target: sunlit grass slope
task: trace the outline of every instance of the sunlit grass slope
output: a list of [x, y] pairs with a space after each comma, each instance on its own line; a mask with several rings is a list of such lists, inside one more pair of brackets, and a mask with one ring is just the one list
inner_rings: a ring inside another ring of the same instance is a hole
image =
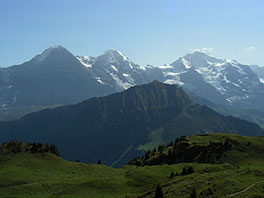
[[[264, 138], [252, 138], [235, 135], [218, 134], [185, 137], [183, 141], [191, 145], [200, 145], [207, 146], [213, 142], [224, 142], [226, 139], [234, 141], [232, 148], [224, 153], [221, 162], [212, 164], [208, 163], [199, 163], [195, 162], [174, 164], [170, 165], [166, 164], [147, 166], [142, 166], [128, 165], [118, 169], [111, 168], [103, 165], [84, 164], [79, 162], [72, 162], [66, 161], [55, 155], [43, 145], [39, 150], [32, 152], [32, 145], [23, 143], [19, 145], [21, 149], [7, 148], [6, 144], [1, 146], [0, 157], [0, 197], [14, 198], [17, 197], [32, 197], [36, 198], [41, 197], [55, 197], [60, 198], [64, 197], [81, 198], [119, 198], [154, 197], [156, 185], [160, 184], [165, 198], [189, 198], [194, 187], [198, 197], [230, 197], [248, 197], [253, 198], [264, 197]], [[183, 168], [188, 166], [193, 166], [194, 173], [185, 175], [181, 175]], [[170, 147], [165, 147], [162, 152], [165, 154]], [[173, 171], [178, 176], [169, 177]], [[152, 157], [158, 157], [158, 150]]]

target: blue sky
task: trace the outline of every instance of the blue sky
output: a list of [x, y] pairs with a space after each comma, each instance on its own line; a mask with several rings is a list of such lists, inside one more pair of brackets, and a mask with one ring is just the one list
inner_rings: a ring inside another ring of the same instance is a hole
[[158, 65], [172, 62], [179, 57], [198, 49], [202, 50], [216, 57], [234, 59], [242, 63], [264, 65], [264, 0], [259, 0], [0, 0], [0, 67], [23, 63], [50, 46], [62, 45], [76, 55], [98, 56], [110, 48], [118, 49], [136, 63], [143, 65], [149, 64]]

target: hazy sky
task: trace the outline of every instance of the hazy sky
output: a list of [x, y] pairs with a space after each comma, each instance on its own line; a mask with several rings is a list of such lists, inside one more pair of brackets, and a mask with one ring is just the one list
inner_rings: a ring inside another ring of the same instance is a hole
[[0, 67], [9, 66], [27, 61], [47, 48], [56, 45], [62, 45], [76, 55], [98, 56], [111, 47], [119, 50], [136, 63], [144, 65], [148, 64], [159, 65], [172, 62], [179, 57], [198, 49], [206, 51], [215, 57], [234, 59], [243, 63], [264, 65], [264, 0], [0, 0]]

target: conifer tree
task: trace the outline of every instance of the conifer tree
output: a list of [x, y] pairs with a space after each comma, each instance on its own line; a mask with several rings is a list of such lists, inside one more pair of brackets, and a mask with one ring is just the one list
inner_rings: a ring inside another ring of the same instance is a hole
[[187, 174], [191, 174], [194, 173], [193, 167], [192, 166], [188, 166], [187, 173]]
[[184, 175], [183, 176], [187, 174], [187, 168], [185, 166], [182, 171], [182, 174], [180, 175]]
[[32, 153], [36, 153], [38, 151], [37, 144], [35, 143], [33, 143], [31, 148], [30, 151]]
[[170, 178], [173, 178], [175, 175], [173, 171], [172, 171], [170, 175]]
[[163, 192], [161, 186], [158, 184], [156, 188], [156, 190], [154, 198], [163, 198], [164, 196], [163, 197]]
[[55, 146], [57, 145], [51, 144], [50, 147], [50, 152], [58, 156], [59, 156], [59, 152], [57, 147]]

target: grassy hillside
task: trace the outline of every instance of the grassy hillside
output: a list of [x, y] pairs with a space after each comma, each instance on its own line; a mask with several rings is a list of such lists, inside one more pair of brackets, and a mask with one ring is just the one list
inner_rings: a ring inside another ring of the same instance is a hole
[[151, 150], [147, 152], [144, 156], [136, 158], [129, 163], [133, 165], [143, 166], [150, 165], [171, 164], [187, 162], [210, 163], [210, 164], [229, 163], [235, 166], [244, 165], [248, 163], [253, 164], [253, 160], [255, 164], [259, 161], [264, 161], [264, 144], [264, 137], [251, 138], [232, 134], [223, 134], [220, 133], [216, 134], [201, 134], [197, 135], [178, 138], [173, 142], [166, 146], [162, 145], [157, 149]]
[[[23, 198], [33, 197], [84, 198], [125, 198], [154, 197], [156, 185], [160, 184], [165, 198], [189, 198], [194, 188], [198, 197], [207, 198], [212, 197], [216, 198], [221, 197], [233, 197], [237, 198], [242, 197], [257, 198], [264, 197], [264, 138], [252, 138], [234, 135], [219, 134], [209, 135], [200, 135], [183, 138], [185, 142], [191, 145], [209, 146], [211, 142], [223, 142], [227, 139], [237, 144], [229, 150], [227, 150], [221, 162], [213, 164], [192, 162], [188, 163], [154, 165], [150, 166], [142, 166], [128, 165], [118, 169], [111, 168], [103, 165], [91, 164], [85, 164], [78, 162], [72, 162], [66, 161], [51, 152], [50, 147], [43, 145], [32, 153], [32, 144], [18, 143], [20, 149], [14, 149], [18, 146], [8, 146], [5, 144], [0, 147], [0, 197], [12, 197]], [[192, 167], [194, 172], [190, 174], [181, 175], [184, 167]], [[171, 147], [165, 147], [162, 152], [165, 153]], [[158, 156], [158, 153], [151, 157]]]

